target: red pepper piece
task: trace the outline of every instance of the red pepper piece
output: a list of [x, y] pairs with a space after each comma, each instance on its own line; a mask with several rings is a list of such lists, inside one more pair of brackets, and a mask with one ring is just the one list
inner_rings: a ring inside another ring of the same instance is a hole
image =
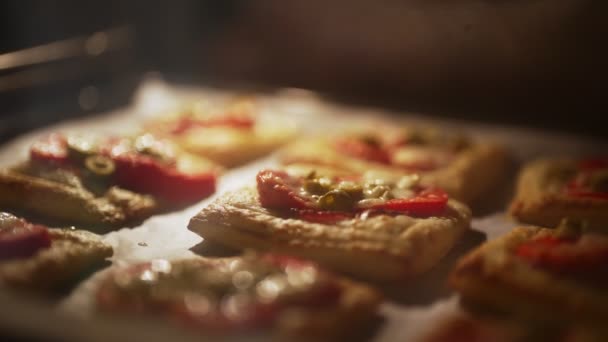
[[215, 176], [213, 173], [193, 174], [185, 174], [171, 167], [166, 167], [149, 157], [139, 155], [130, 153], [126, 153], [113, 157], [116, 167], [115, 178], [116, 184], [132, 191], [149, 194], [170, 202], [183, 203], [192, 202], [206, 197], [215, 192]]
[[34, 161], [49, 163], [53, 163], [61, 165], [66, 164], [69, 162], [68, 156], [67, 141], [63, 135], [59, 134], [52, 134], [33, 144], [30, 150], [30, 159]]
[[535, 239], [524, 243], [518, 246], [516, 250], [516, 254], [521, 257], [531, 261], [535, 262], [546, 257], [551, 249], [556, 246], [567, 242], [567, 240], [559, 239], [555, 237], [549, 236], [544, 237]]
[[50, 247], [51, 243], [51, 239], [47, 228], [43, 226], [30, 224], [22, 220], [18, 220], [15, 225], [5, 227], [0, 222], [0, 260], [5, 260], [23, 258], [27, 258], [35, 254], [42, 249]]
[[256, 178], [257, 182], [257, 186], [260, 202], [264, 207], [276, 209], [305, 209], [309, 208], [308, 203], [294, 192], [295, 184], [289, 184], [297, 181], [291, 178], [288, 174], [282, 171], [263, 170], [258, 173]]
[[588, 245], [582, 245], [573, 239], [560, 238], [549, 236], [544, 237], [525, 242], [517, 247], [515, 253], [520, 257], [538, 266], [547, 268], [558, 271], [577, 272], [582, 270], [605, 265], [608, 260], [608, 245], [605, 244], [592, 246]]
[[608, 168], [608, 158], [602, 157], [598, 157], [596, 158], [589, 158], [581, 160], [578, 165], [579, 169], [585, 171], [589, 171], [601, 169]]
[[566, 193], [570, 196], [576, 197], [591, 198], [601, 199], [608, 200], [608, 193], [604, 192], [600, 192], [587, 190], [583, 188], [580, 188], [569, 186], [566, 189]]
[[356, 158], [384, 164], [390, 164], [391, 160], [387, 151], [378, 146], [372, 145], [357, 139], [340, 139], [333, 144], [336, 150], [349, 156]]
[[227, 127], [243, 129], [251, 129], [255, 124], [254, 119], [249, 117], [233, 116], [220, 116], [207, 119], [199, 119], [188, 116], [183, 116], [176, 121], [170, 131], [171, 134], [177, 135], [182, 134], [191, 129], [198, 127]]
[[389, 211], [404, 212], [414, 216], [428, 216], [439, 215], [443, 213], [447, 205], [448, 199], [448, 194], [444, 191], [440, 189], [426, 189], [419, 193], [416, 197], [400, 199], [392, 199], [382, 204], [372, 207], [372, 209]]
[[[169, 202], [175, 202], [179, 204], [195, 201], [206, 197], [215, 192], [216, 177], [214, 173], [188, 174], [179, 171], [172, 165], [164, 165], [150, 157], [133, 152], [127, 152], [117, 155], [112, 155], [111, 148], [119, 139], [108, 138], [100, 149], [100, 153], [107, 156], [113, 160], [117, 169], [113, 177], [115, 184], [136, 192], [151, 194]], [[54, 134], [32, 145], [30, 152], [31, 160], [71, 168], [76, 166], [74, 161], [69, 159], [66, 137], [59, 134]]]

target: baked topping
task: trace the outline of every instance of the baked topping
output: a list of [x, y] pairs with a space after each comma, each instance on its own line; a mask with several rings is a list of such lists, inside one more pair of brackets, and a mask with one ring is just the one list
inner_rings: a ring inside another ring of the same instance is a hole
[[252, 254], [234, 258], [209, 260], [199, 259], [182, 260], [173, 262], [161, 259], [115, 272], [102, 286], [98, 294], [98, 301], [102, 309], [141, 312], [163, 313], [179, 319], [183, 323], [203, 328], [208, 332], [238, 329], [255, 329], [270, 326], [282, 310], [293, 307], [316, 308], [333, 305], [339, 296], [341, 289], [335, 279], [311, 263], [288, 257], [269, 255], [257, 256]]
[[565, 187], [564, 192], [570, 196], [603, 199], [608, 199], [608, 159], [596, 158], [594, 159], [586, 159], [579, 162], [577, 169], [575, 173]]
[[[175, 135], [183, 134], [191, 130], [199, 128], [224, 127], [236, 129], [251, 129], [255, 126], [254, 107], [254, 102], [247, 100], [241, 100], [233, 103], [222, 111], [215, 111], [200, 103], [196, 104], [179, 114], [178, 117], [168, 122], [161, 122], [151, 128], [156, 131], [164, 132]], [[159, 127], [160, 124], [165, 127]]]
[[[95, 193], [103, 193], [114, 184], [130, 190], [155, 196], [164, 200], [181, 203], [193, 201], [207, 196], [213, 192], [215, 187], [215, 175], [205, 167], [197, 169], [195, 163], [189, 162], [189, 170], [181, 170], [178, 158], [171, 144], [147, 134], [130, 139], [126, 138], [113, 138], [102, 140], [77, 136], [66, 136], [54, 134], [32, 145], [30, 152], [30, 158], [33, 163], [32, 168], [40, 177], [45, 177], [50, 170], [61, 169], [63, 174], [68, 174], [79, 179], [78, 186], [82, 186]], [[76, 185], [71, 183], [61, 182], [65, 184]], [[50, 172], [54, 175], [58, 172]]]
[[572, 278], [592, 285], [601, 286], [608, 286], [608, 272], [605, 267], [608, 262], [608, 236], [592, 233], [581, 233], [581, 227], [567, 226], [563, 224], [550, 234], [544, 234], [533, 238], [518, 245], [515, 249], [515, 254], [532, 265], [556, 274]]
[[455, 153], [466, 145], [463, 138], [457, 137], [451, 138], [435, 136], [431, 134], [425, 134], [420, 131], [411, 131], [395, 136], [390, 134], [385, 137], [368, 134], [341, 138], [334, 141], [334, 148], [339, 152], [351, 157], [410, 170], [423, 171], [429, 171], [446, 166], [453, 158]]
[[[402, 213], [414, 216], [425, 216], [442, 215], [447, 205], [448, 195], [440, 189], [423, 188], [418, 183], [418, 175], [411, 175], [405, 176], [398, 180], [391, 180], [379, 178], [345, 179], [320, 176], [313, 172], [306, 177], [293, 177], [282, 171], [264, 170], [257, 174], [257, 186], [262, 206], [273, 209], [295, 212], [299, 217], [314, 221], [325, 222], [339, 218], [351, 218], [366, 211], [373, 213]], [[317, 219], [312, 219], [316, 212], [318, 214]]]
[[4, 212], [0, 212], [0, 260], [5, 260], [30, 257], [35, 254], [40, 250], [50, 247], [51, 243], [51, 239], [47, 228], [43, 226], [31, 224], [10, 214]]

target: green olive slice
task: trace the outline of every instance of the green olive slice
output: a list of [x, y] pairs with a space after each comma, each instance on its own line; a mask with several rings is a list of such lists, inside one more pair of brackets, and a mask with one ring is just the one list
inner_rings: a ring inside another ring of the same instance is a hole
[[363, 189], [361, 185], [354, 182], [347, 181], [343, 181], [338, 184], [336, 188], [337, 190], [341, 190], [346, 192], [353, 198], [360, 199], [363, 195]]
[[331, 181], [325, 178], [317, 178], [313, 179], [305, 180], [303, 186], [304, 190], [309, 193], [315, 195], [319, 195], [324, 194], [331, 190]]
[[94, 143], [92, 139], [86, 138], [79, 136], [68, 136], [67, 141], [67, 147], [69, 155], [74, 158], [81, 160], [96, 153], [98, 149], [97, 145]]
[[85, 165], [86, 169], [93, 173], [94, 175], [101, 176], [107, 176], [111, 174], [115, 171], [115, 165], [113, 161], [109, 158], [104, 156], [98, 155], [94, 155], [86, 158], [85, 161]]
[[351, 196], [346, 192], [342, 190], [333, 190], [328, 192], [324, 195], [320, 197], [318, 201], [318, 205], [320, 209], [331, 210], [335, 210], [350, 211], [353, 207], [355, 202]]

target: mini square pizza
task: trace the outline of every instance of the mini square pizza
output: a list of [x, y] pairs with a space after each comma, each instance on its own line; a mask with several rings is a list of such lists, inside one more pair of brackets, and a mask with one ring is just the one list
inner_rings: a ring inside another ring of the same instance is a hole
[[591, 159], [575, 160], [571, 159], [539, 160], [531, 163], [522, 170], [518, 182], [516, 195], [510, 206], [510, 213], [519, 221], [547, 227], [556, 227], [562, 219], [567, 218], [580, 221], [591, 228], [604, 229], [608, 226], [608, 158]]
[[215, 190], [216, 175], [220, 168], [207, 160], [182, 152], [171, 144], [148, 135], [131, 138], [87, 138], [80, 136], [53, 134], [37, 142], [31, 148], [28, 162], [0, 171], [0, 206], [59, 223], [70, 225], [82, 225], [91, 228], [107, 229], [136, 223], [155, 213], [194, 203], [212, 194]]
[[426, 128], [392, 127], [380, 124], [380, 126], [374, 125], [374, 130], [362, 130], [340, 136], [302, 140], [287, 146], [280, 155], [283, 164], [301, 164], [331, 167], [350, 173], [359, 174], [372, 170], [401, 175], [415, 173], [420, 174], [422, 183], [429, 186], [436, 186], [445, 190], [454, 198], [470, 204], [480, 196], [495, 188], [505, 176], [508, 165], [507, 153], [501, 146], [491, 143], [474, 142], [463, 136]]
[[277, 115], [263, 115], [252, 99], [242, 99], [233, 102], [226, 106], [215, 108], [200, 102], [185, 109], [153, 120], [143, 126], [146, 131], [171, 140], [187, 151], [210, 159], [226, 167], [234, 167], [261, 157], [271, 152], [292, 138], [295, 134], [295, 127], [283, 118]]
[[608, 313], [608, 236], [586, 231], [567, 222], [558, 229], [530, 227], [517, 228], [501, 238], [486, 243], [470, 253], [459, 262], [450, 277], [451, 286], [460, 293], [464, 303], [527, 321], [545, 323], [578, 323], [592, 327], [602, 326]]
[[160, 259], [116, 269], [103, 280], [97, 292], [97, 306], [100, 312], [111, 314], [159, 316], [210, 337], [245, 337], [255, 333], [278, 337], [282, 340], [337, 340], [357, 336], [376, 314], [376, 309], [382, 299], [379, 293], [366, 286], [335, 275], [308, 261], [279, 255], [247, 253], [242, 256], [226, 258], [194, 258], [171, 261]]
[[0, 285], [10, 287], [18, 291], [50, 291], [59, 290], [87, 273], [103, 265], [106, 259], [113, 255], [112, 247], [102, 242], [99, 236], [89, 232], [72, 229], [55, 229], [40, 225], [31, 223], [8, 213], [0, 212]]
[[283, 171], [263, 170], [257, 174], [257, 188], [247, 188], [224, 195], [191, 219], [189, 229], [210, 241], [239, 249], [251, 248], [308, 258], [334, 270], [363, 278], [381, 280], [397, 280], [417, 275], [433, 267], [450, 249], [469, 226], [471, 213], [465, 205], [449, 198], [445, 192], [436, 188], [427, 188], [416, 183], [416, 177], [406, 175], [396, 183], [384, 179], [338, 178], [326, 177], [312, 173], [306, 176], [291, 175]]

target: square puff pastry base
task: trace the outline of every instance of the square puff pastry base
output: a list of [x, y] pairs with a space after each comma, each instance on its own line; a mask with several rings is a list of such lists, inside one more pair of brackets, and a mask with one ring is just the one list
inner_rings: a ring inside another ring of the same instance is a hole
[[52, 242], [50, 247], [42, 250], [30, 258], [0, 261], [0, 284], [8, 286], [17, 290], [49, 291], [58, 289], [91, 270], [102, 265], [113, 253], [112, 247], [104, 243], [98, 235], [85, 231], [65, 229], [49, 229], [50, 236]]
[[562, 219], [567, 218], [584, 221], [589, 228], [607, 231], [608, 227], [608, 200], [592, 198], [577, 198], [558, 193], [564, 184], [560, 184], [558, 180], [551, 182], [551, 175], [561, 171], [576, 170], [576, 160], [538, 160], [527, 165], [520, 174], [515, 197], [512, 202], [509, 209], [510, 214], [520, 221], [545, 227], [556, 227]]
[[268, 154], [285, 143], [293, 137], [295, 133], [295, 128], [288, 126], [267, 126], [257, 125], [252, 131], [246, 130], [220, 127], [214, 128], [206, 128], [194, 129], [180, 136], [169, 138], [174, 141], [182, 148], [194, 154], [202, 156], [220, 164], [225, 167], [234, 167], [259, 158]]
[[[446, 167], [431, 171], [414, 172], [420, 174], [422, 184], [436, 186], [442, 188], [453, 198], [466, 203], [471, 204], [481, 196], [498, 186], [505, 177], [510, 163], [506, 150], [501, 146], [494, 144], [484, 144], [476, 143], [469, 147], [459, 152], [454, 160]], [[346, 156], [335, 151], [328, 140], [320, 139], [310, 139], [293, 143], [282, 150], [280, 157], [283, 164], [305, 164], [313, 166], [325, 166], [359, 174], [369, 171], [377, 171], [392, 174], [403, 174], [414, 173], [405, 170]]]
[[138, 194], [114, 186], [102, 197], [96, 197], [88, 191], [45, 179], [22, 174], [8, 169], [0, 170], [0, 206], [15, 209], [65, 223], [85, 226], [96, 231], [106, 231], [112, 228], [131, 224], [150, 216], [159, 210], [159, 204], [150, 196]]
[[513, 255], [513, 249], [523, 242], [538, 236], [555, 234], [555, 230], [535, 227], [519, 227], [502, 237], [484, 244], [468, 254], [460, 260], [449, 278], [450, 285], [459, 292], [466, 303], [472, 304], [536, 321], [548, 321], [603, 322], [608, 315], [608, 296], [606, 292], [592, 288], [536, 268]]
[[259, 204], [256, 190], [251, 187], [239, 191], [226, 194], [204, 209], [189, 221], [189, 229], [208, 240], [238, 249], [250, 248], [297, 256], [313, 260], [324, 266], [334, 270], [367, 279], [388, 280], [401, 279], [417, 275], [431, 268], [447, 253], [470, 224], [471, 212], [466, 206], [453, 200], [448, 201], [447, 217], [414, 218], [404, 215], [392, 216], [380, 215], [364, 219], [354, 219], [346, 220], [330, 225], [280, 217]]

